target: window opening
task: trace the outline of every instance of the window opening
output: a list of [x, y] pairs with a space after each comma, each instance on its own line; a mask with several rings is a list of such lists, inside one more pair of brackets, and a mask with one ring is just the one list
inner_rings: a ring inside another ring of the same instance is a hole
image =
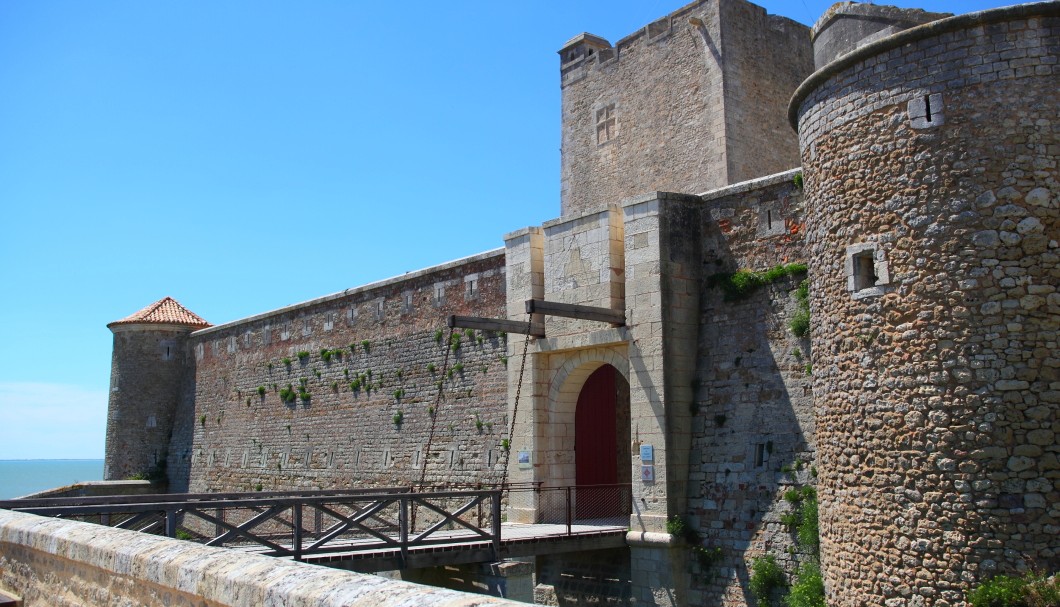
[[612, 140], [616, 134], [615, 104], [610, 104], [596, 111], [596, 124], [597, 142], [599, 146]]
[[875, 286], [879, 280], [875, 270], [874, 251], [868, 250], [853, 255], [855, 290], [861, 290]]
[[764, 466], [767, 458], [767, 454], [766, 445], [762, 443], [755, 445], [754, 464], [756, 468], [760, 468]]

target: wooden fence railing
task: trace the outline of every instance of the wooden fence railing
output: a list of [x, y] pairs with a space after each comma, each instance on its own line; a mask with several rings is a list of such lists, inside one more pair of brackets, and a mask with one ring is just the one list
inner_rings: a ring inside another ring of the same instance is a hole
[[416, 492], [407, 487], [338, 492], [320, 491], [260, 493], [182, 494], [104, 498], [71, 498], [1, 501], [0, 507], [45, 516], [75, 519], [199, 542], [207, 545], [248, 548], [269, 555], [301, 560], [304, 555], [341, 552], [400, 551], [403, 561], [410, 549], [429, 546], [489, 543], [495, 556], [500, 554], [501, 530], [501, 491], [496, 489]]

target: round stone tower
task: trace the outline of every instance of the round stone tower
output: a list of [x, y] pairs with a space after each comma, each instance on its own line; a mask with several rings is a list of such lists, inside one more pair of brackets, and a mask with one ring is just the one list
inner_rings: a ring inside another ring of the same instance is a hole
[[188, 310], [172, 298], [167, 297], [130, 316], [107, 325], [114, 335], [106, 440], [104, 477], [108, 480], [121, 480], [136, 475], [150, 475], [164, 465], [176, 409], [185, 375], [189, 368], [185, 351], [187, 336], [194, 330], [211, 326], [206, 321]]
[[790, 119], [798, 127], [805, 181], [813, 327], [814, 378], [821, 515], [821, 557], [829, 605], [963, 605], [968, 589], [994, 574], [1060, 567], [1060, 471], [1057, 435], [1060, 400], [1060, 247], [1060, 114], [1056, 93], [1060, 88], [1060, 1], [1003, 8], [938, 20], [869, 42], [823, 67], [800, 86], [790, 105]]

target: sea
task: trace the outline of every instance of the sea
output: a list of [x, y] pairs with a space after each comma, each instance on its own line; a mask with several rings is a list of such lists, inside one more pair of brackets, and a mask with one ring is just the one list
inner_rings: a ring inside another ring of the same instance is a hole
[[104, 459], [38, 459], [36, 460], [0, 460], [0, 499], [8, 499], [25, 495], [82, 481], [102, 480]]

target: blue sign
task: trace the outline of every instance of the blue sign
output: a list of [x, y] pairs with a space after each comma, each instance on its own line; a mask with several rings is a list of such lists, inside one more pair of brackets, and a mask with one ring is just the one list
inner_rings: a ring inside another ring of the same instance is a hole
[[654, 458], [653, 453], [653, 446], [649, 444], [645, 445], [640, 445], [640, 459], [643, 461], [653, 461]]

